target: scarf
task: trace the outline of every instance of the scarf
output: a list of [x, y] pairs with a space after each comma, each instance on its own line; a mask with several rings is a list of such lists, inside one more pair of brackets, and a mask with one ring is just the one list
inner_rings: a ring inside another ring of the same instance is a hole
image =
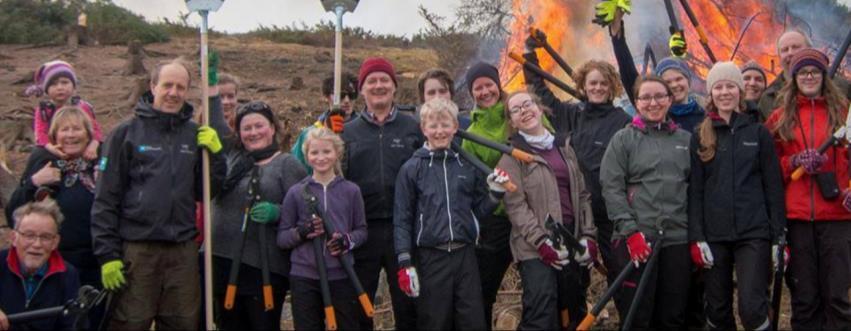
[[669, 108], [669, 113], [674, 116], [682, 116], [701, 111], [700, 108], [696, 100], [693, 96], [689, 95], [686, 103], [673, 105]]
[[250, 152], [244, 151], [237, 156], [236, 157], [233, 165], [229, 171], [223, 184], [221, 193], [227, 193], [234, 189], [239, 184], [240, 180], [248, 174], [255, 165], [255, 163], [269, 158], [279, 151], [279, 146], [277, 142], [273, 140], [271, 144], [264, 148]]
[[547, 150], [552, 149], [554, 140], [555, 137], [548, 131], [546, 129], [544, 134], [539, 136], [535, 136], [529, 135], [521, 131], [518, 132], [530, 146], [540, 150]]
[[92, 163], [82, 158], [77, 158], [72, 160], [59, 160], [55, 161], [56, 166], [59, 168], [63, 178], [64, 185], [69, 188], [73, 186], [78, 180], [89, 192], [94, 193], [95, 189], [95, 183], [93, 175], [94, 171], [94, 168]]

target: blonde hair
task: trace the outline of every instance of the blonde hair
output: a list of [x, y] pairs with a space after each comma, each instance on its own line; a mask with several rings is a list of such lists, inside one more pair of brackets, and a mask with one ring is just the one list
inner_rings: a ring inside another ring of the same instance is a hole
[[447, 116], [457, 125], [458, 121], [457, 117], [459, 111], [457, 106], [453, 101], [440, 98], [436, 98], [424, 103], [421, 108], [419, 114], [421, 124], [424, 124], [428, 118], [428, 120], [435, 119]]
[[331, 142], [336, 152], [337, 158], [334, 168], [335, 174], [342, 175], [341, 161], [343, 157], [345, 146], [342, 139], [330, 129], [323, 127], [314, 127], [309, 129], [306, 135], [304, 142], [301, 147], [302, 148], [302, 152], [306, 160], [308, 157], [310, 148], [310, 143], [315, 140], [323, 140]]
[[[699, 137], [699, 146], [697, 154], [698, 154], [701, 161], [706, 163], [714, 159], [717, 148], [717, 136], [713, 124], [713, 119], [707, 114], [696, 129], [696, 131]], [[746, 102], [744, 96], [744, 90], [739, 87], [739, 105], [735, 111], [743, 114], [746, 109]], [[710, 100], [706, 107], [706, 114], [717, 113], [718, 110], [710, 91]]]
[[15, 222], [15, 230], [19, 229], [21, 223], [23, 218], [31, 214], [38, 214], [51, 217], [56, 225], [57, 234], [64, 219], [64, 217], [57, 203], [52, 198], [46, 198], [45, 200], [30, 202], [16, 209], [13, 214], [13, 218]]
[[90, 142], [94, 137], [92, 120], [80, 107], [68, 105], [70, 106], [65, 106], [59, 109], [56, 114], [52, 117], [49, 129], [48, 130], [48, 137], [50, 142], [57, 145], [56, 135], [61, 125], [71, 121], [78, 121], [82, 124], [86, 131]]

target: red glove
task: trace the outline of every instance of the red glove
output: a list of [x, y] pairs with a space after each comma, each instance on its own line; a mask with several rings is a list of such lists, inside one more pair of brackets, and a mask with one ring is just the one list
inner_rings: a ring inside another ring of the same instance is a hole
[[400, 268], [397, 272], [398, 281], [400, 289], [408, 296], [414, 298], [418, 297], [419, 293], [419, 283], [417, 273], [415, 267], [408, 267], [404, 268]]
[[630, 258], [634, 263], [645, 262], [649, 257], [651, 253], [651, 248], [647, 242], [644, 235], [639, 231], [638, 231], [631, 235], [627, 239], [627, 246]]
[[344, 120], [342, 116], [341, 115], [333, 114], [335, 115], [330, 115], [328, 116], [327, 125], [332, 131], [338, 134], [343, 133], [344, 123], [345, 125]]
[[705, 241], [698, 241], [690, 243], [690, 250], [692, 259], [694, 264], [699, 268], [710, 268], [714, 266], [714, 258], [712, 254], [711, 249]]

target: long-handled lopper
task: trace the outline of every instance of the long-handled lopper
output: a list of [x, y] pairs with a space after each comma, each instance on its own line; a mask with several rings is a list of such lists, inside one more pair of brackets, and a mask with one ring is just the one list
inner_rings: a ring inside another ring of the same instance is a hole
[[[255, 203], [260, 201], [261, 197], [259, 187], [259, 175], [258, 168], [255, 167], [252, 171], [248, 187], [248, 201], [244, 210], [242, 225], [240, 234], [232, 256], [232, 261], [230, 269], [229, 278], [225, 296], [224, 307], [227, 311], [233, 309], [236, 293], [237, 293], [239, 272], [241, 264], [242, 254], [248, 230], [250, 209]], [[266, 238], [266, 225], [259, 225], [258, 232], [260, 251], [263, 293], [265, 310], [268, 311], [274, 309], [274, 300], [270, 277], [269, 261]]]
[[650, 277], [650, 275], [658, 260], [659, 253], [662, 248], [661, 244], [664, 237], [664, 230], [659, 230], [659, 239], [653, 245], [652, 251], [649, 260], [646, 264], [631, 304], [625, 319], [622, 324], [622, 330], [630, 330], [638, 307], [647, 288]]
[[547, 41], [546, 37], [541, 30], [530, 26], [530, 34], [533, 39], [538, 42], [553, 59], [571, 78], [575, 77], [575, 73], [571, 66], [569, 65]]
[[[367, 317], [374, 317], [374, 307], [369, 297], [365, 291], [356, 273], [355, 273], [352, 260], [350, 259], [350, 255], [346, 254], [339, 257], [341, 263], [348, 277], [351, 281], [358, 295], [358, 299]], [[322, 219], [325, 228], [325, 232], [333, 234], [336, 230], [333, 224], [325, 215], [324, 211], [320, 208], [318, 199], [312, 194], [308, 190], [306, 185], [303, 196], [311, 213]]]
[[530, 154], [523, 151], [504, 144], [498, 143], [472, 133], [461, 130], [456, 131], [456, 135], [463, 139], [471, 141], [489, 148], [511, 156], [518, 160], [522, 161], [526, 163], [530, 163], [534, 161], [534, 157]]
[[[452, 145], [452, 149], [462, 157], [465, 160], [471, 164], [480, 171], [486, 174], [490, 174], [494, 171], [480, 160], [456, 144], [454, 142]], [[518, 189], [515, 184], [509, 180], [501, 185], [509, 192], [514, 192]]]
[[523, 67], [528, 69], [534, 72], [543, 78], [569, 94], [575, 98], [582, 98], [578, 91], [544, 70], [539, 66], [529, 62], [519, 54], [513, 52], [509, 52], [508, 54], [510, 58], [523, 65]]

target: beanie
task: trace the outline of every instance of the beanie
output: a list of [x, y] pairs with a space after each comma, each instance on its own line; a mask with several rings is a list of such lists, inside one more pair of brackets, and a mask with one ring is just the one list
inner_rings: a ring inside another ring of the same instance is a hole
[[465, 77], [468, 89], [472, 94], [472, 90], [473, 82], [477, 79], [483, 77], [489, 78], [501, 89], [501, 85], [498, 71], [496, 67], [487, 63], [483, 62], [478, 62], [468, 69]]
[[395, 71], [393, 65], [389, 61], [384, 58], [378, 57], [374, 57], [365, 60], [362, 64], [359, 71], [358, 78], [358, 90], [360, 90], [365, 82], [367, 77], [372, 73], [377, 72], [383, 72], [388, 74], [391, 78], [395, 86], [399, 86], [396, 79]]
[[740, 90], [744, 90], [744, 83], [742, 74], [738, 67], [732, 62], [718, 62], [713, 65], [708, 74], [706, 80], [706, 87], [711, 90], [716, 83], [722, 81], [732, 81]]
[[63, 77], [68, 78], [76, 88], [77, 83], [77, 79], [72, 66], [68, 62], [57, 60], [42, 64], [35, 73], [33, 78], [34, 84], [27, 88], [25, 92], [26, 96], [33, 95], [40, 96], [46, 93], [48, 89], [58, 78]]
[[692, 75], [691, 69], [688, 66], [684, 61], [671, 57], [666, 57], [658, 63], [655, 69], [655, 75], [662, 76], [664, 72], [670, 69], [674, 69], [680, 72], [685, 76], [687, 80], [691, 81]]
[[793, 78], [802, 67], [810, 65], [815, 66], [825, 73], [827, 70], [829, 61], [827, 56], [822, 52], [812, 48], [806, 48], [797, 52], [791, 59], [792, 74]]
[[752, 70], [756, 71], [763, 76], [763, 80], [767, 82], [767, 77], [764, 69], [756, 62], [752, 60], [751, 60], [742, 67], [741, 70], [742, 74], [743, 74], [748, 71]]

